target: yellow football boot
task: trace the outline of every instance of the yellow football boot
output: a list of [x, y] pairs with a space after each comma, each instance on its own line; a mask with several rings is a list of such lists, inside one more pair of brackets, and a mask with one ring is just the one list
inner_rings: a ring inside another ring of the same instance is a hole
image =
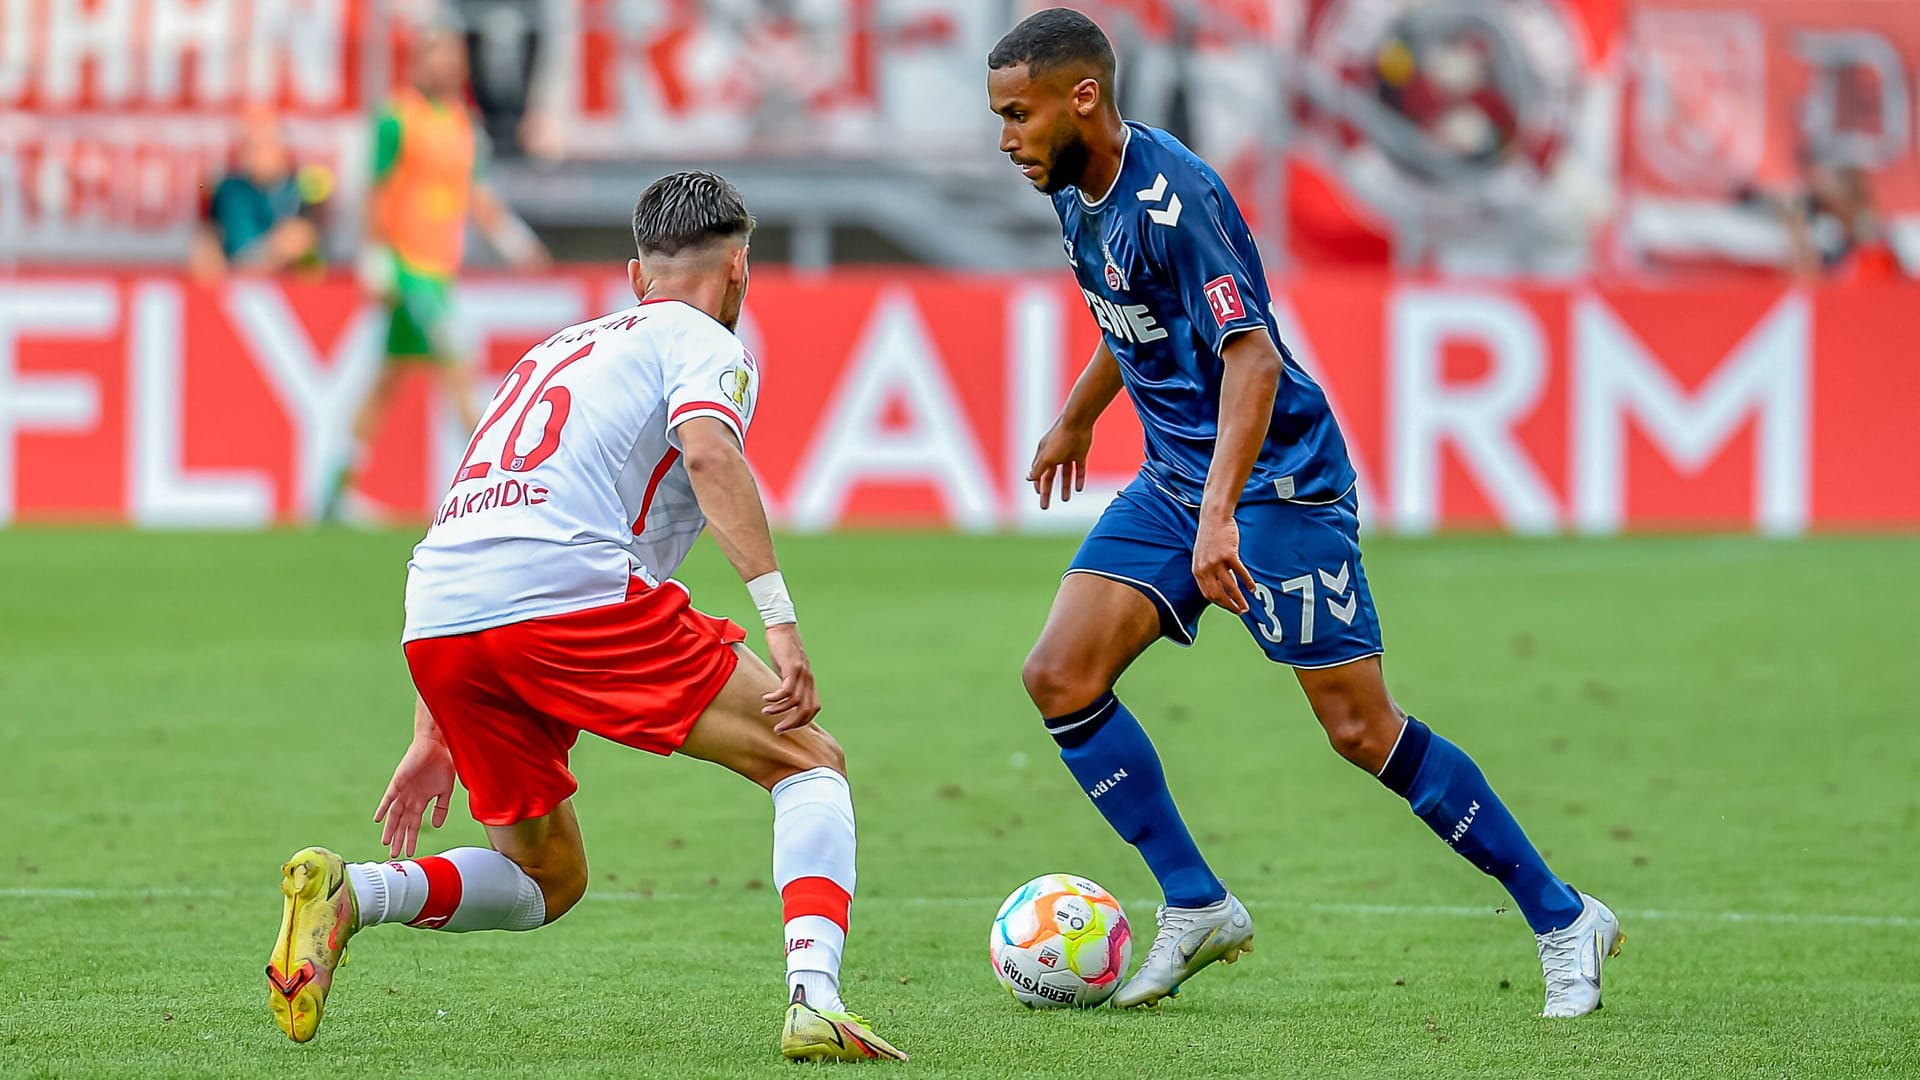
[[299, 851], [282, 868], [283, 917], [275, 947], [266, 967], [270, 1004], [280, 1028], [295, 1042], [309, 1041], [316, 1033], [335, 969], [343, 962], [347, 941], [356, 929], [357, 911], [344, 860], [328, 849], [315, 847]]
[[818, 1062], [823, 1061], [908, 1060], [907, 1055], [876, 1035], [862, 1018], [850, 1013], [818, 1010], [807, 1004], [803, 992], [797, 989], [787, 1012], [781, 1042], [781, 1054], [789, 1060]]

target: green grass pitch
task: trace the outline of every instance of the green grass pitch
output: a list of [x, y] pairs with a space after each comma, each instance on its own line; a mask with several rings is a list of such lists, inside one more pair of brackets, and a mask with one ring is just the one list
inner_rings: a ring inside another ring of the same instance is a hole
[[[1615, 906], [1631, 939], [1608, 977], [1605, 1011], [1581, 1022], [1543, 1022], [1533, 940], [1496, 885], [1450, 854], [1393, 797], [1330, 753], [1286, 672], [1270, 667], [1231, 618], [1212, 613], [1196, 650], [1156, 647], [1122, 687], [1159, 744], [1177, 796], [1210, 859], [1256, 914], [1259, 950], [1236, 967], [1211, 970], [1158, 1012], [1027, 1013], [997, 989], [986, 964], [987, 927], [999, 898], [1033, 873], [1068, 869], [1107, 884], [1150, 936], [1152, 879], [1075, 788], [1023, 698], [1017, 674], [1072, 540], [854, 534], [782, 541], [832, 729], [848, 748], [861, 826], [861, 876], [844, 987], [849, 1002], [915, 1058], [898, 1073], [918, 1077], [1920, 1077], [1920, 541], [1905, 539], [1374, 540], [1368, 565], [1387, 632], [1390, 683], [1405, 706], [1474, 753], [1557, 870]], [[407, 737], [409, 689], [397, 638], [408, 535], [336, 533], [255, 535], [0, 532], [0, 1076], [793, 1076], [776, 1054], [783, 971], [765, 795], [710, 766], [588, 744], [575, 755], [593, 888], [571, 916], [534, 934], [441, 934], [384, 926], [357, 938], [315, 1043], [291, 1045], [270, 1020], [262, 971], [278, 917], [277, 864], [307, 843], [373, 856], [373, 805]], [[704, 544], [684, 574], [704, 608], [741, 617], [751, 605], [716, 553]], [[461, 802], [431, 848], [479, 842]]]

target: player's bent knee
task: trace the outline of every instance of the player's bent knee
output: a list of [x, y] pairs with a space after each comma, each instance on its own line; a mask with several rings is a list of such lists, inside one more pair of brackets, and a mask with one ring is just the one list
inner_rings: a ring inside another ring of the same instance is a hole
[[819, 768], [826, 768], [845, 776], [847, 771], [846, 760], [843, 748], [830, 733], [816, 725], [810, 725], [805, 731], [807, 737], [796, 745], [792, 761], [795, 773], [808, 771]]
[[845, 777], [847, 773], [847, 764], [843, 748], [832, 736], [823, 730], [821, 734], [825, 736], [822, 759], [819, 767], [829, 768]]
[[541, 890], [544, 906], [544, 924], [553, 922], [570, 910], [585, 895], [589, 878], [584, 848], [580, 846], [577, 831], [569, 814], [564, 820], [556, 818], [545, 833], [529, 844], [495, 843]]
[[1037, 648], [1027, 658], [1022, 670], [1023, 683], [1030, 698], [1043, 717], [1061, 716], [1087, 706], [1108, 689], [1096, 678], [1089, 677], [1084, 671]]
[[545, 925], [554, 922], [571, 910], [584, 896], [587, 889], [587, 876], [583, 867], [548, 879], [536, 878], [536, 882], [541, 887], [545, 903]]
[[588, 887], [588, 875], [584, 860], [561, 858], [538, 864], [521, 863], [521, 868], [541, 890], [544, 901], [544, 924], [550, 924], [564, 915], [582, 899]]
[[770, 790], [782, 780], [814, 769], [825, 768], [846, 776], [847, 766], [843, 749], [832, 735], [818, 725], [810, 725], [784, 734], [768, 734], [771, 741], [753, 756], [753, 760], [735, 769], [760, 786]]
[[1355, 765], [1376, 773], [1383, 767], [1400, 732], [1401, 720], [1395, 709], [1365, 706], [1350, 699], [1340, 699], [1335, 703], [1315, 706], [1330, 743], [1336, 752]]

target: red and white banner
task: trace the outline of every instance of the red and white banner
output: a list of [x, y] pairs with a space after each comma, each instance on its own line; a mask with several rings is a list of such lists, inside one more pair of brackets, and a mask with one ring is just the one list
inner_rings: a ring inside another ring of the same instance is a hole
[[717, 16], [712, 4], [689, 0], [636, 4], [615, 0], [582, 0], [553, 7], [552, 66], [567, 154], [579, 158], [672, 154], [680, 156], [798, 154], [944, 153], [954, 145], [979, 144], [990, 129], [981, 86], [983, 52], [1002, 28], [991, 5], [941, 0], [806, 0], [767, 11], [740, 10]]
[[1785, 238], [1767, 214], [1736, 206], [1736, 193], [1751, 189], [1788, 197], [1807, 189], [1803, 157], [1860, 166], [1869, 176], [1875, 210], [1901, 233], [1920, 226], [1920, 5], [1878, 0], [1630, 0], [1627, 44], [1633, 67], [1622, 114], [1622, 181], [1625, 225], [1636, 244], [1656, 256], [1776, 265], [1784, 260]]
[[[1899, 283], [1805, 290], [1742, 283], [1667, 291], [1587, 285], [1527, 288], [1364, 278], [1283, 282], [1275, 304], [1287, 343], [1327, 385], [1361, 472], [1368, 523], [1406, 531], [1489, 526], [1524, 532], [1707, 528], [1790, 534], [1809, 529], [1920, 529], [1920, 441], [1911, 437], [1920, 394], [1908, 315], [1920, 292]], [[31, 275], [0, 280], [0, 522], [96, 520], [158, 525], [252, 526], [305, 519], [316, 505], [358, 398], [378, 364], [381, 318], [344, 279], [303, 286], [243, 279], [209, 290], [170, 276]], [[742, 330], [765, 372], [761, 406], [748, 448], [778, 520], [797, 529], [885, 523], [970, 529], [1080, 527], [1138, 463], [1141, 441], [1129, 408], [1117, 403], [1097, 434], [1089, 498], [1041, 515], [1023, 478], [1031, 451], [1095, 341], [1094, 323], [1069, 279], [856, 272], [813, 278], [757, 273]], [[477, 278], [461, 286], [461, 323], [496, 380], [520, 352], [562, 325], [632, 303], [619, 280], [563, 274], [539, 278]], [[447, 483], [462, 443], [422, 377], [401, 397], [360, 490], [366, 499], [408, 520], [423, 520]]]
[[1801, 182], [1800, 155], [1811, 147], [1862, 164], [1874, 173], [1875, 192], [1886, 212], [1920, 211], [1920, 148], [1916, 148], [1915, 108], [1920, 104], [1920, 9], [1908, 4], [1861, 0], [1633, 0], [1629, 30], [1635, 71], [1626, 113], [1625, 167], [1635, 192], [1722, 202], [1744, 182], [1777, 189]]
[[1303, 0], [1306, 15], [1298, 56], [1289, 58], [1297, 132], [1287, 151], [1288, 250], [1296, 265], [1458, 268], [1473, 273], [1568, 270], [1595, 265], [1587, 250], [1591, 233], [1603, 221], [1614, 184], [1618, 97], [1615, 73], [1621, 0]]
[[178, 259], [209, 182], [227, 166], [245, 108], [261, 106], [282, 117], [288, 143], [303, 164], [322, 165], [351, 182], [364, 170], [367, 110], [375, 74], [387, 70], [387, 34], [373, 32], [370, 0], [8, 0], [0, 5], [0, 254], [17, 258]]

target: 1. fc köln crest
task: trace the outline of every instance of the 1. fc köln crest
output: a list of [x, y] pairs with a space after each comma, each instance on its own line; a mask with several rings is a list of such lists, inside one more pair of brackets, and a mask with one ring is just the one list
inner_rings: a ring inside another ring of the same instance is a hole
[[1105, 263], [1105, 280], [1109, 288], [1116, 291], [1125, 291], [1125, 285], [1123, 277], [1115, 264], [1110, 260]]

